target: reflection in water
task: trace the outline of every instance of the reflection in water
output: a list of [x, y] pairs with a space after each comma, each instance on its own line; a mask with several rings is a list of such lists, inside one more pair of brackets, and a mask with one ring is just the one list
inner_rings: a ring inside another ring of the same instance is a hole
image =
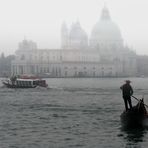
[[132, 146], [139, 147], [140, 147], [140, 145], [143, 141], [145, 135], [147, 131], [147, 129], [143, 127], [135, 128], [125, 128], [125, 127], [120, 130], [122, 131], [124, 135], [124, 139], [126, 140], [126, 146], [127, 148], [131, 146], [134, 147]]

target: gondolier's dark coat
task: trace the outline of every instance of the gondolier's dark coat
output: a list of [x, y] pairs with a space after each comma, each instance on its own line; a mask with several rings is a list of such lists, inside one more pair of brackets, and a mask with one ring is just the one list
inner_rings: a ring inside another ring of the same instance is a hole
[[133, 89], [130, 84], [127, 84], [127, 83], [123, 85], [119, 88], [122, 90], [122, 94], [124, 99], [127, 99], [131, 97], [133, 93]]

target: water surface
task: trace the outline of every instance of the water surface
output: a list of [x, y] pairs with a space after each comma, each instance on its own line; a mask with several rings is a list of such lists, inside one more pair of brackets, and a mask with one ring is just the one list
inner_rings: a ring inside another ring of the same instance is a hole
[[[29, 89], [16, 89], [0, 88], [0, 147], [3, 148], [101, 148], [138, 147], [146, 148], [148, 144], [148, 135], [147, 128], [142, 128], [131, 130], [122, 128], [120, 121], [120, 115], [124, 109], [124, 106], [119, 87], [124, 83], [124, 79], [120, 78], [110, 78], [100, 79], [102, 78], [92, 79], [83, 78], [79, 79], [46, 79], [49, 85], [48, 89], [41, 88]], [[148, 78], [131, 78], [135, 96], [141, 99], [144, 95], [145, 101], [148, 105]], [[133, 104], [137, 104], [137, 101], [133, 99]]]

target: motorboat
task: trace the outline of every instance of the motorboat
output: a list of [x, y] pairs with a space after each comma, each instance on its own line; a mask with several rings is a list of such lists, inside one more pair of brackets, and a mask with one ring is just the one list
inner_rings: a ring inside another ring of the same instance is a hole
[[34, 77], [20, 76], [18, 77], [12, 77], [8, 79], [2, 80], [2, 82], [6, 87], [11, 88], [36, 88], [38, 86], [42, 87], [46, 87], [48, 86], [46, 82], [47, 81], [40, 78]]

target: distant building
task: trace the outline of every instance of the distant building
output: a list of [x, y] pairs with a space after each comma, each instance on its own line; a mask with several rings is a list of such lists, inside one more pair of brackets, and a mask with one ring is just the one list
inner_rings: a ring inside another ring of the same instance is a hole
[[144, 77], [148, 77], [148, 65], [147, 67], [148, 63], [148, 56], [146, 55], [141, 55], [137, 56], [137, 76]]
[[116, 24], [112, 20], [109, 13], [108, 8], [104, 7], [99, 21], [96, 23], [92, 29], [91, 35], [92, 36], [88, 37], [87, 33], [83, 30], [79, 22], [73, 23], [69, 30], [66, 24], [67, 23], [63, 23], [61, 30], [61, 49], [38, 49], [36, 43], [30, 41], [24, 40], [19, 44], [19, 48], [16, 52], [16, 57], [14, 61], [12, 61], [12, 66], [11, 68], [12, 74], [33, 74], [42, 76], [57, 77], [114, 77], [131, 76], [135, 76], [137, 72], [136, 53], [124, 45], [122, 37], [120, 30]]

